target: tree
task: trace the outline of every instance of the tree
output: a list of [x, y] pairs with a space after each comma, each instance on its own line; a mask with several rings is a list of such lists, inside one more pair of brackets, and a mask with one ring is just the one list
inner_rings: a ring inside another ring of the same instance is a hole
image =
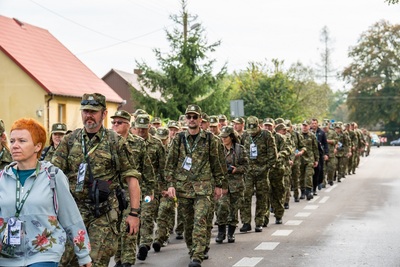
[[386, 0], [384, 1], [390, 5], [391, 4], [398, 4], [400, 1], [400, 0]]
[[327, 26], [324, 26], [321, 31], [320, 40], [322, 43], [324, 47], [320, 55], [321, 59], [321, 65], [318, 65], [321, 74], [320, 76], [322, 77], [325, 84], [328, 84], [328, 78], [333, 76], [332, 73], [334, 71], [331, 60], [332, 54], [333, 49], [330, 46], [332, 42], [332, 39], [331, 39], [329, 30]]
[[371, 26], [366, 32], [362, 33], [357, 45], [349, 50], [349, 56], [353, 62], [343, 70], [342, 75], [345, 81], [351, 85], [347, 101], [350, 119], [356, 121], [360, 124], [366, 126], [371, 126], [380, 123], [389, 127], [385, 130], [394, 131], [400, 127], [400, 117], [398, 114], [400, 99], [400, 25], [392, 25], [388, 22], [383, 20]]
[[159, 66], [162, 70], [154, 70], [145, 63], [136, 62], [138, 66], [143, 72], [140, 78], [141, 83], [153, 91], [159, 91], [166, 102], [155, 101], [145, 96], [138, 101], [144, 106], [149, 104], [167, 117], [177, 119], [180, 114], [183, 114], [188, 104], [194, 103], [203, 104], [202, 108], [208, 111], [208, 107], [214, 107], [212, 111], [225, 110], [227, 105], [220, 105], [221, 90], [229, 90], [221, 84], [226, 74], [226, 64], [214, 75], [213, 66], [216, 60], [208, 58], [208, 53], [213, 52], [220, 44], [220, 40], [209, 45], [203, 34], [204, 30], [199, 23], [195, 23], [198, 17], [189, 14], [186, 7], [188, 1], [182, 0], [182, 12], [178, 15], [171, 15], [170, 17], [180, 28], [175, 27], [172, 31], [166, 30], [167, 40], [169, 41], [171, 50], [169, 53], [164, 53], [159, 49], [154, 49]]

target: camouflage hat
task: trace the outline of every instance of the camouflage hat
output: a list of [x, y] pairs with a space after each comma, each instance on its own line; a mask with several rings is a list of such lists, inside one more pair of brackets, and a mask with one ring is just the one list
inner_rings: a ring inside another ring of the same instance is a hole
[[52, 126], [51, 134], [55, 133], [59, 133], [66, 134], [67, 130], [67, 128], [66, 124], [62, 123], [54, 123]]
[[244, 124], [245, 123], [245, 119], [241, 117], [237, 117], [233, 120], [232, 121], [232, 122], [240, 124]]
[[203, 112], [201, 116], [202, 116], [202, 122], [208, 122], [210, 117], [204, 112]]
[[258, 120], [259, 125], [262, 125], [263, 123], [263, 121], [260, 117]]
[[3, 134], [5, 130], [5, 126], [3, 120], [0, 119], [0, 135], [2, 135]]
[[339, 123], [334, 123], [334, 128], [341, 128], [341, 124]]
[[218, 126], [219, 120], [218, 122], [218, 117], [216, 116], [210, 116], [209, 118], [210, 126]]
[[138, 128], [149, 128], [150, 120], [150, 118], [148, 114], [140, 114], [142, 115], [138, 115], [135, 121], [135, 127]]
[[302, 125], [308, 125], [306, 126], [310, 125], [310, 122], [308, 120], [304, 120], [302, 123]]
[[169, 129], [164, 127], [159, 127], [161, 128], [157, 128], [156, 131], [155, 136], [160, 139], [163, 140], [167, 139], [169, 135]]
[[116, 118], [116, 117], [125, 119], [129, 121], [131, 120], [131, 114], [128, 112], [124, 110], [119, 110], [112, 116], [110, 117], [112, 118]]
[[139, 116], [137, 115], [147, 114], [147, 112], [145, 110], [141, 109], [137, 109], [132, 115], [135, 117]]
[[179, 129], [181, 128], [180, 124], [181, 123], [174, 120], [170, 120], [169, 122], [168, 120], [167, 128], [174, 128]]
[[329, 127], [329, 124], [327, 122], [323, 122], [321, 125], [322, 128]]
[[221, 137], [227, 137], [231, 134], [235, 132], [234, 131], [233, 127], [229, 126], [224, 126], [224, 128], [223, 126], [219, 135]]
[[162, 122], [160, 117], [154, 117], [151, 121], [152, 124], [161, 124]]
[[246, 127], [247, 132], [251, 134], [253, 133], [257, 133], [259, 129], [259, 123], [258, 118], [254, 116], [250, 116], [249, 118], [248, 116]]
[[323, 119], [323, 122], [327, 123], [327, 124], [331, 122], [329, 119]]
[[278, 132], [280, 132], [278, 131], [285, 129], [283, 130], [287, 130], [287, 128], [285, 124], [284, 123], [280, 123], [275, 126], [275, 131]]
[[281, 123], [285, 123], [285, 120], [282, 118], [277, 118], [276, 117], [275, 122], [276, 125]]
[[191, 113], [195, 113], [196, 114], [201, 115], [202, 112], [200, 107], [198, 105], [192, 104], [190, 105], [188, 105], [187, 110], [186, 108], [185, 114]]
[[104, 95], [97, 93], [93, 93], [95, 94], [84, 94], [81, 101], [81, 110], [93, 110], [98, 111], [106, 108], [106, 99]]
[[225, 121], [227, 120], [227, 117], [225, 115], [221, 114], [219, 116], [218, 114], [218, 118], [219, 122], [220, 120]]
[[266, 125], [270, 125], [274, 126], [275, 125], [275, 121], [271, 118], [265, 118], [263, 124]]
[[287, 128], [293, 127], [292, 126], [292, 124], [290, 120], [288, 119], [286, 120], [284, 121], [286, 122], [284, 122]]

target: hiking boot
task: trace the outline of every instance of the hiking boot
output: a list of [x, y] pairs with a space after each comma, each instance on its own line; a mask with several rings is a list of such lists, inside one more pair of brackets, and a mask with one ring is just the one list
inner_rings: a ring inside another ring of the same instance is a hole
[[248, 223], [244, 223], [242, 227], [240, 228], [240, 232], [246, 232], [251, 231], [251, 225]]

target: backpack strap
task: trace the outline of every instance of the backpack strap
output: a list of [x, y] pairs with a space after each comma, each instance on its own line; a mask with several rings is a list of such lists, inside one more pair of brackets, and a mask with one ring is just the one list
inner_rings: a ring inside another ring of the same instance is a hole
[[56, 189], [56, 178], [55, 180], [56, 174], [57, 174], [59, 169], [53, 165], [48, 168], [46, 168], [47, 176], [48, 174], [50, 188], [53, 192], [53, 205], [56, 215], [58, 215], [58, 201]]

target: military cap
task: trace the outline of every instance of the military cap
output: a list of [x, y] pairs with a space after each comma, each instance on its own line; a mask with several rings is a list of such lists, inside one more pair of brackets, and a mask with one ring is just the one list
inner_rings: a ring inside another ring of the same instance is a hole
[[202, 112], [200, 107], [198, 105], [192, 104], [190, 105], [188, 105], [187, 110], [186, 108], [185, 114], [191, 113], [195, 113], [196, 114], [201, 115]]
[[292, 124], [290, 120], [288, 119], [286, 120], [285, 121], [286, 127], [288, 128], [292, 127]]
[[216, 116], [210, 116], [209, 118], [210, 126], [218, 126], [218, 117]]
[[263, 124], [263, 121], [260, 117], [258, 120], [259, 125]]
[[263, 124], [266, 125], [270, 125], [274, 126], [275, 125], [275, 121], [271, 118], [265, 118]]
[[225, 115], [221, 114], [219, 115], [218, 116], [218, 120], [226, 121], [227, 119], [227, 117]]
[[234, 130], [232, 126], [224, 126], [223, 128], [222, 126], [221, 132], [219, 136], [222, 137], [227, 137], [231, 134], [234, 133]]
[[254, 116], [250, 116], [249, 118], [248, 116], [246, 128], [247, 132], [251, 134], [252, 133], [257, 133], [259, 129], [259, 122], [258, 118]]
[[152, 124], [161, 124], [162, 122], [160, 117], [153, 117], [153, 119], [151, 121]]
[[0, 119], [0, 135], [2, 135], [3, 134], [5, 130], [5, 126], [3, 120]]
[[[344, 123], [343, 126], [345, 127], [349, 127], [351, 125], [348, 123]], [[341, 123], [341, 125], [342, 125], [342, 124]]]
[[285, 123], [284, 119], [282, 118], [276, 118], [275, 120], [275, 124]]
[[157, 128], [156, 131], [155, 136], [160, 139], [163, 140], [167, 139], [169, 135], [169, 129], [164, 127], [159, 127], [161, 128]]
[[106, 108], [106, 99], [104, 95], [98, 93], [95, 93], [91, 94], [84, 94], [81, 101], [81, 110], [93, 110], [98, 111]]
[[209, 117], [204, 111], [201, 116], [202, 116], [202, 122], [208, 122], [209, 121]]
[[244, 124], [245, 123], [245, 119], [241, 117], [237, 117], [233, 120], [231, 121], [235, 123]]
[[147, 112], [145, 110], [141, 109], [137, 109], [132, 115], [135, 117], [139, 116], [137, 115], [147, 114]]
[[140, 114], [142, 115], [138, 115], [135, 121], [135, 127], [138, 128], [148, 128], [150, 123], [150, 118], [148, 114]]
[[310, 122], [308, 120], [304, 120], [302, 123], [302, 125], [308, 125], [306, 126], [310, 125]]
[[277, 132], [283, 129], [287, 130], [287, 128], [285, 124], [284, 123], [280, 123], [275, 126], [275, 131], [277, 131]]
[[124, 110], [119, 110], [112, 116], [110, 117], [113, 118], [121, 118], [125, 119], [129, 121], [131, 120], [131, 114], [128, 112]]
[[67, 130], [67, 128], [66, 124], [62, 123], [54, 123], [52, 126], [51, 134], [55, 133], [59, 133], [66, 134]]
[[169, 120], [167, 126], [167, 128], [174, 128], [179, 129], [181, 128], [180, 124], [181, 123], [174, 120]]
[[322, 128], [329, 127], [329, 124], [327, 122], [323, 122], [321, 126]]
[[350, 125], [352, 125], [352, 126], [356, 124], [355, 122], [351, 122]]
[[334, 128], [341, 128], [341, 127], [340, 123], [334, 123]]
[[323, 122], [328, 123], [332, 122], [328, 119], [323, 119]]

